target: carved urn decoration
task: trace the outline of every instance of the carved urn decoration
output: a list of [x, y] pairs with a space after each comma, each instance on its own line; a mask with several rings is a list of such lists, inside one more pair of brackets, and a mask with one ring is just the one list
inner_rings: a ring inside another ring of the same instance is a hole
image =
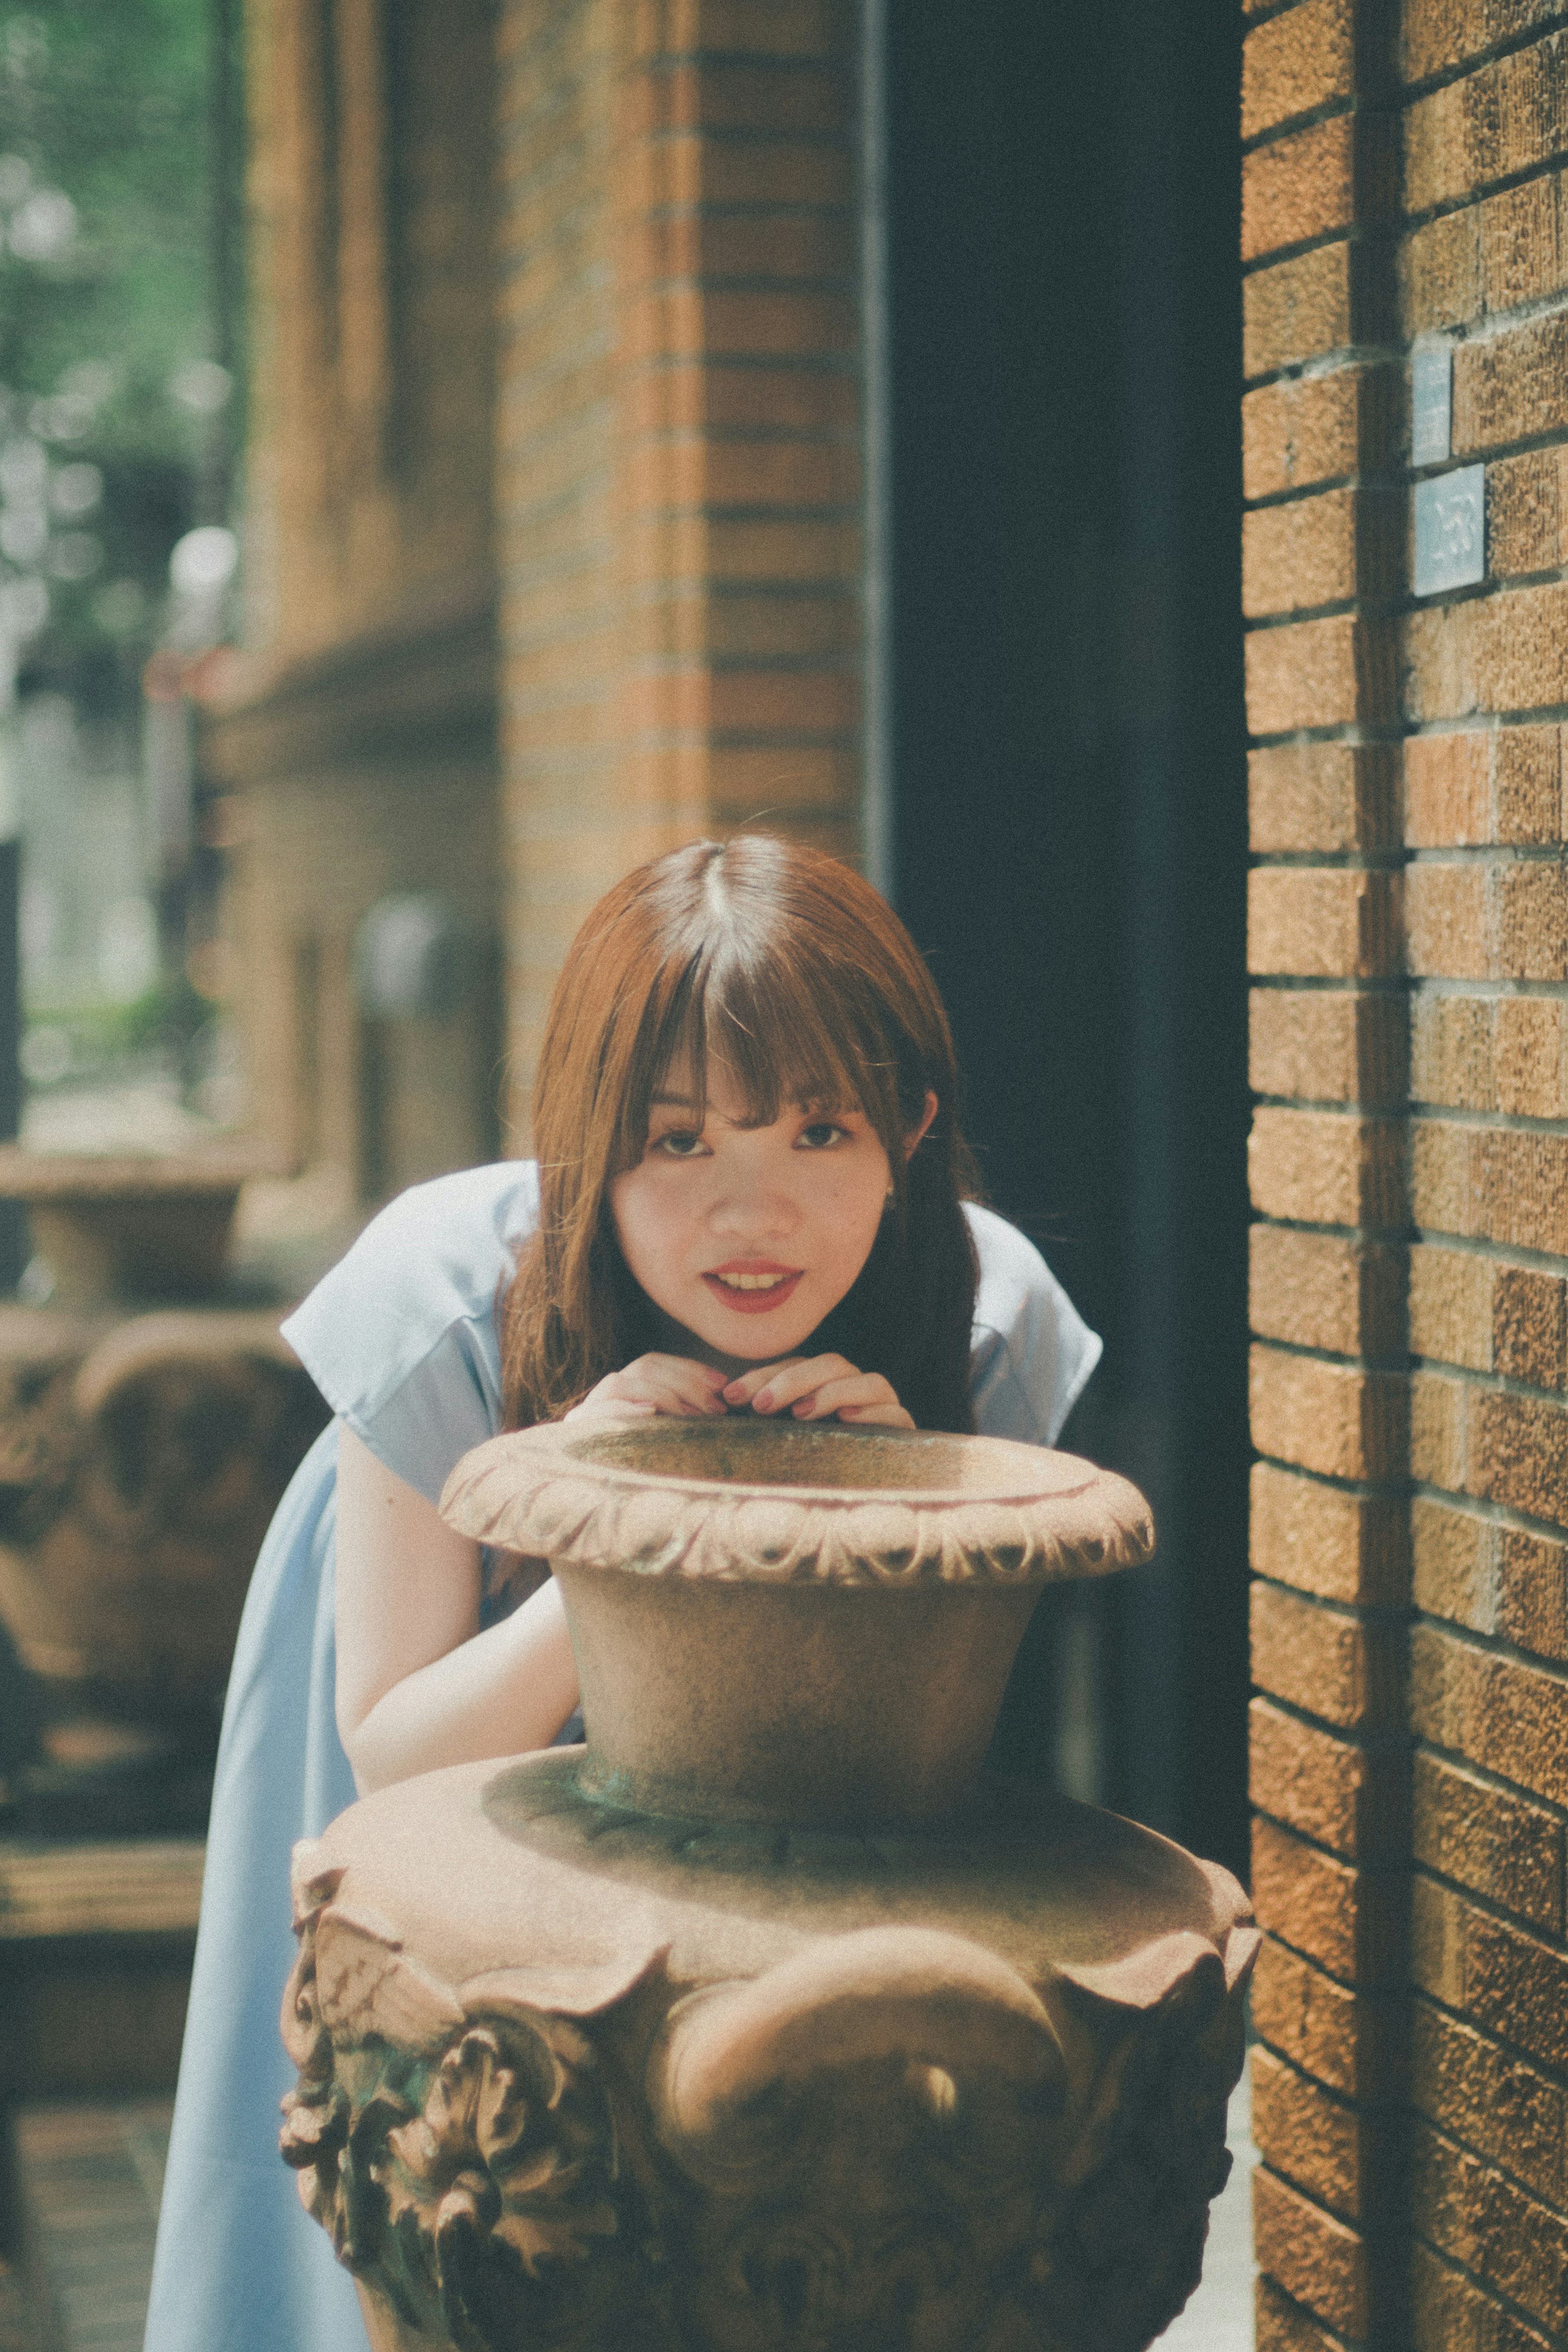
[[449, 1523], [522, 1563], [548, 1559], [562, 1586], [580, 1675], [587, 1745], [432, 1773], [370, 1797], [295, 1853], [298, 1958], [282, 2019], [300, 2084], [287, 2102], [282, 2152], [357, 2284], [375, 2352], [1103, 2352], [1149, 2345], [1197, 2284], [1209, 2200], [1226, 2178], [1225, 2105], [1242, 2062], [1242, 1990], [1258, 1942], [1243, 1892], [1226, 1873], [1118, 1817], [984, 1775], [984, 1757], [1013, 1655], [1041, 1584], [1146, 1559], [1154, 1531], [1136, 1490], [1077, 1458], [991, 1440], [735, 1420], [547, 1428], [493, 1440], [460, 1463], [442, 1501]]

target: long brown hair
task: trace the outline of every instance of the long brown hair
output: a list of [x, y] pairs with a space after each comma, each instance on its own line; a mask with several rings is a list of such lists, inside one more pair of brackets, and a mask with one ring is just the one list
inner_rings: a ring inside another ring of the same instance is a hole
[[[818, 851], [764, 835], [687, 845], [633, 871], [598, 903], [574, 940], [549, 1002], [535, 1090], [534, 1129], [540, 1180], [540, 1221], [507, 1296], [503, 1319], [504, 1387], [509, 1426], [557, 1418], [603, 1377], [653, 1345], [653, 1307], [624, 1265], [612, 1217], [608, 1188], [645, 1150], [651, 1099], [675, 1062], [688, 1072], [701, 1118], [708, 1056], [721, 1060], [758, 1124], [771, 1124], [789, 1102], [862, 1109], [886, 1150], [894, 1192], [866, 1265], [812, 1341], [887, 1378], [919, 1427], [971, 1431], [968, 1349], [978, 1265], [960, 1201], [976, 1191], [972, 1163], [956, 1118], [957, 1076], [948, 1024], [934, 983], [907, 931], [883, 898], [854, 871]], [[939, 1105], [931, 1127], [907, 1162], [904, 1139], [919, 1127], [929, 1091]]]

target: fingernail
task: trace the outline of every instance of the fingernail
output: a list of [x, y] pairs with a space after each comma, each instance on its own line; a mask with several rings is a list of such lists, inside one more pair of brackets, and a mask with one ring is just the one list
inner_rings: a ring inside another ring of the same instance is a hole
[[764, 1390], [752, 1399], [753, 1410], [766, 1412], [771, 1410], [774, 1402], [773, 1393], [768, 1390]]
[[744, 1382], [742, 1379], [737, 1378], [729, 1381], [722, 1390], [723, 1396], [727, 1400], [738, 1402], [742, 1400], [744, 1393]]

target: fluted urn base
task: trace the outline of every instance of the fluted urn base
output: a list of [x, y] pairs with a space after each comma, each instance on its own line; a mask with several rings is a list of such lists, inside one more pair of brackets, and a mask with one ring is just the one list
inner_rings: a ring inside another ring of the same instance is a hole
[[959, 1821], [876, 1835], [647, 1814], [612, 1806], [580, 1781], [582, 1749], [430, 1774], [360, 1803], [295, 1855], [299, 1954], [283, 2018], [300, 2086], [286, 2104], [283, 2147], [307, 2203], [357, 2279], [375, 2352], [1134, 2352], [1158, 2335], [1197, 2282], [1209, 2200], [1226, 2179], [1225, 2105], [1242, 2062], [1242, 1989], [1258, 1941], [1244, 1895], [1229, 1875], [1118, 1817], [990, 1781]]

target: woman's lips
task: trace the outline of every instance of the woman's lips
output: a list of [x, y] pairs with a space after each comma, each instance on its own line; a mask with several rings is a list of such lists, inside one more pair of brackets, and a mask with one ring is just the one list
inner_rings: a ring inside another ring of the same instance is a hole
[[734, 1311], [755, 1316], [771, 1311], [790, 1297], [803, 1276], [803, 1269], [791, 1269], [762, 1264], [732, 1265], [706, 1272], [702, 1278], [709, 1292]]

